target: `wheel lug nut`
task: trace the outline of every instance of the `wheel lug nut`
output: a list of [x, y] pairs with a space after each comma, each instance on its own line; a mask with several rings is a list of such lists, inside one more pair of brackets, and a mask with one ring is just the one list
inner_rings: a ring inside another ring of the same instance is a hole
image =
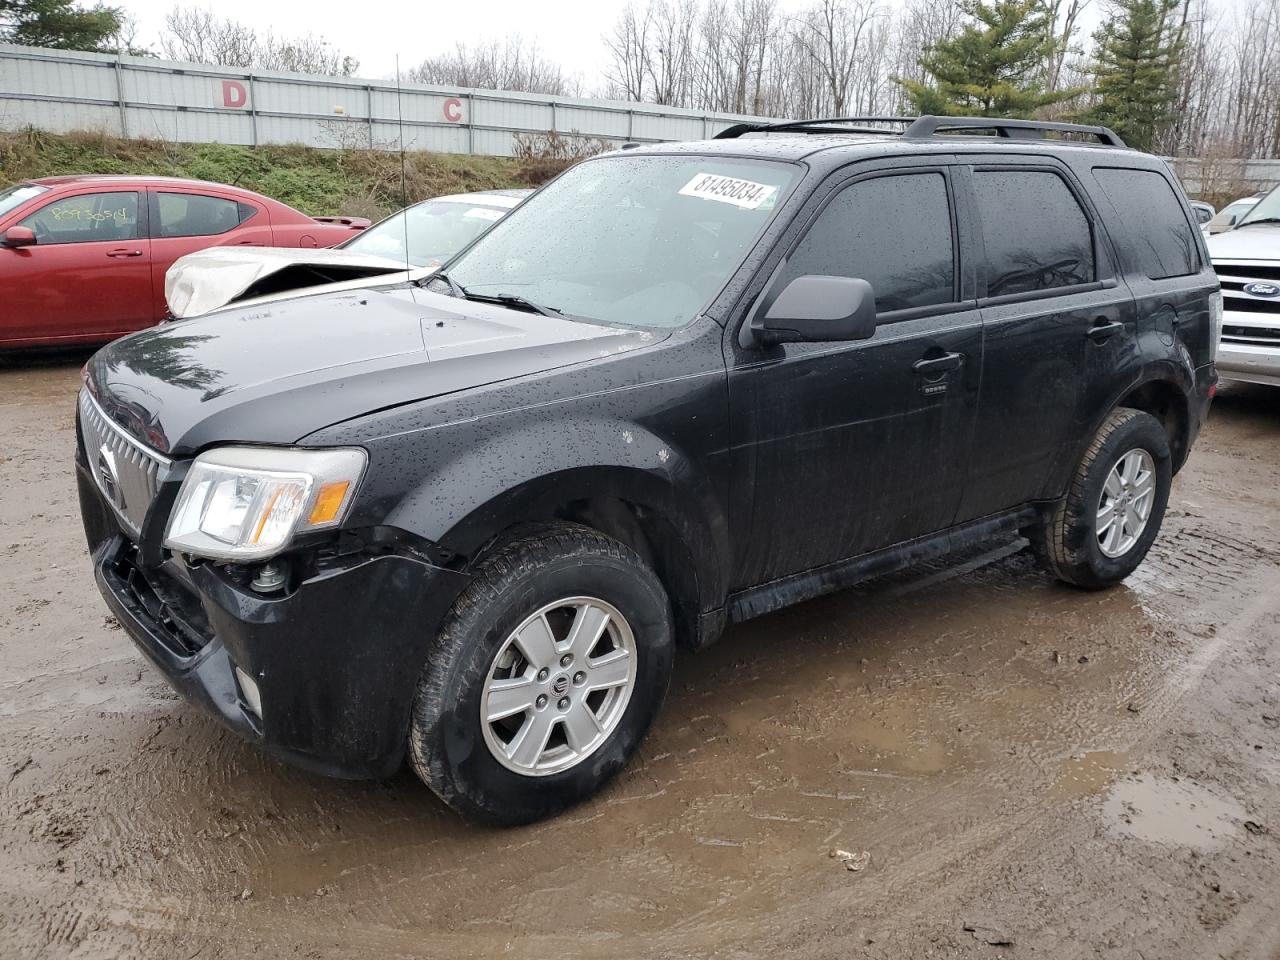
[[542, 668], [544, 669], [539, 670], [537, 676], [538, 681], [544, 681], [548, 678], [549, 674], [549, 670], [546, 668]]
[[573, 683], [580, 686], [586, 681], [586, 674], [582, 671], [578, 671], [573, 678]]
[[570, 705], [570, 701], [568, 697], [562, 697], [558, 702], [559, 709], [563, 710], [567, 710]]
[[573, 663], [573, 658], [571, 654], [566, 654], [561, 657], [560, 661], [560, 665], [564, 668], [568, 667]]
[[548, 697], [545, 695], [539, 695], [536, 699], [535, 704], [538, 709], [542, 709], [546, 707], [548, 703]]

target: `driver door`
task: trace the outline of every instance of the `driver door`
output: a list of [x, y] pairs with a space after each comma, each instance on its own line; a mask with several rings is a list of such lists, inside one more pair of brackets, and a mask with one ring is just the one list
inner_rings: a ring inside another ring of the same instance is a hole
[[982, 359], [982, 325], [969, 282], [962, 279], [958, 238], [960, 230], [950, 169], [932, 164], [872, 173], [853, 179], [832, 194], [774, 274], [769, 287], [803, 275], [835, 275], [867, 279], [877, 297], [877, 329], [870, 340], [841, 343], [795, 343], [743, 349], [732, 336], [728, 365], [734, 477], [746, 480], [735, 494], [736, 588], [748, 587], [945, 529], [952, 524], [963, 493], [976, 411]]
[[33, 230], [37, 242], [30, 246], [0, 249], [0, 295], [8, 315], [0, 342], [35, 340], [50, 343], [107, 340], [152, 323], [150, 245], [139, 217], [146, 214], [138, 191], [112, 191], [57, 196], [16, 224]]

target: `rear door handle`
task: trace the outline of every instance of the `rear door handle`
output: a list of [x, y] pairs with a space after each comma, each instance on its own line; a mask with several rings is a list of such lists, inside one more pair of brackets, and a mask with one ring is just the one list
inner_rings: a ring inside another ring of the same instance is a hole
[[1126, 329], [1124, 323], [1119, 321], [1109, 321], [1104, 318], [1098, 318], [1087, 334], [1089, 338], [1095, 342], [1102, 342]]
[[133, 249], [117, 248], [107, 252], [107, 257], [118, 258], [136, 257], [142, 255], [143, 251], [139, 249]]
[[919, 360], [913, 364], [913, 369], [918, 376], [929, 376], [941, 374], [957, 369], [962, 366], [964, 359], [964, 353], [946, 353], [941, 356]]

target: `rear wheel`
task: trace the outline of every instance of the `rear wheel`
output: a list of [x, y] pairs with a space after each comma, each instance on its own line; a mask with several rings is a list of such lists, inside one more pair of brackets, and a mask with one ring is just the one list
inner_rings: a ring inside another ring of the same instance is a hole
[[1032, 532], [1032, 539], [1046, 568], [1061, 580], [1089, 589], [1106, 587], [1124, 579], [1140, 564], [1160, 530], [1173, 477], [1167, 433], [1157, 419], [1142, 411], [1120, 407], [1106, 419], [1077, 468], [1067, 495]]
[[673, 639], [668, 600], [659, 581], [635, 553], [618, 542], [586, 528], [567, 525], [542, 530], [507, 544], [481, 563], [472, 582], [456, 602], [438, 636], [419, 681], [411, 722], [409, 759], [419, 776], [446, 802], [467, 816], [499, 823], [525, 823], [554, 813], [592, 794], [625, 764], [647, 731], [665, 695], [672, 663]]

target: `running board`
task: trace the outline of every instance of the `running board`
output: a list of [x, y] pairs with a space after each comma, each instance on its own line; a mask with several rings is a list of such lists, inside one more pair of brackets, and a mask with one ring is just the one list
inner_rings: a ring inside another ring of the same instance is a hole
[[810, 599], [843, 589], [861, 581], [894, 572], [917, 563], [939, 558], [986, 541], [1017, 534], [1019, 530], [1036, 521], [1039, 515], [1035, 507], [1027, 506], [1014, 511], [976, 520], [924, 537], [792, 575], [732, 594], [727, 601], [729, 623], [737, 623]]

